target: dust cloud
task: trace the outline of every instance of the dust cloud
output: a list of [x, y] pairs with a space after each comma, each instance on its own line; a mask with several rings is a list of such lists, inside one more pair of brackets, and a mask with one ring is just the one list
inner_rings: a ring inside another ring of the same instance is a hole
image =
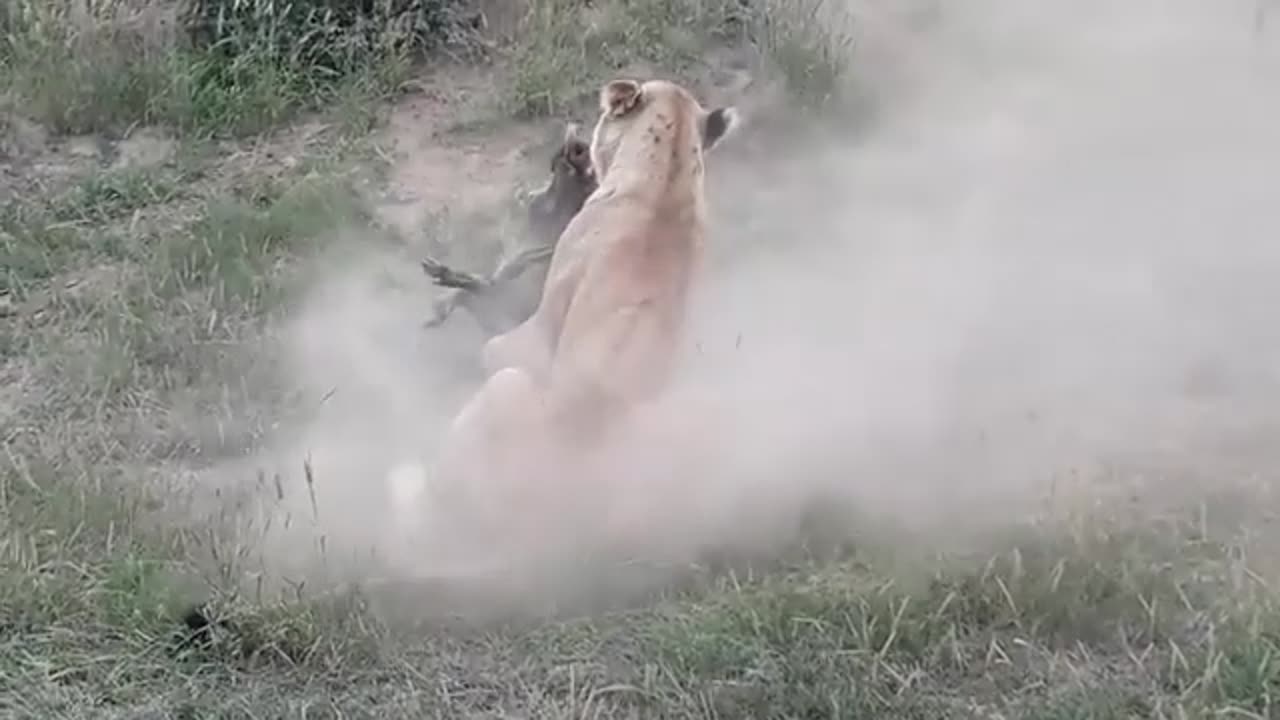
[[[954, 538], [1032, 512], [1070, 483], [1096, 501], [1107, 482], [1146, 477], [1174, 492], [1173, 472], [1220, 480], [1272, 467], [1280, 393], [1280, 283], [1280, 28], [1257, 29], [1253, 1], [1207, 0], [1044, 2], [957, 0], [940, 3], [923, 23], [881, 11], [865, 24], [854, 69], [877, 95], [874, 121], [847, 131], [786, 138], [754, 135], [750, 124], [707, 159], [715, 257], [697, 301], [688, 370], [679, 390], [711, 410], [700, 431], [721, 453], [695, 476], [676, 479], [643, 462], [618, 470], [641, 481], [630, 490], [657, 508], [644, 534], [671, 560], [717, 546], [766, 546], [792, 533], [809, 506], [839, 499], [879, 524]], [[279, 454], [294, 463], [311, 453], [321, 525], [331, 548], [377, 543], [403, 572], [431, 574], [428, 549], [394, 533], [417, 532], [439, 508], [399, 509], [386, 493], [393, 466], [427, 467], [447, 421], [479, 380], [467, 373], [479, 343], [464, 330], [415, 331], [427, 304], [422, 294], [378, 290], [399, 272], [402, 287], [423, 284], [414, 268], [383, 258], [374, 273], [343, 266], [346, 281], [322, 283], [322, 300], [303, 309], [298, 327], [297, 381], [312, 388], [337, 387], [326, 410]], [[439, 554], [466, 565], [456, 544]]]
[[801, 148], [779, 178], [720, 168], [718, 243], [748, 245], [749, 251], [723, 260], [703, 314], [718, 349], [706, 363], [707, 380], [734, 389], [730, 406], [759, 482], [797, 488], [809, 478], [829, 478], [865, 512], [886, 514], [898, 523], [954, 532], [970, 523], [1008, 522], [1069, 481], [1140, 468], [1145, 475], [1197, 469], [1226, 474], [1266, 468], [1267, 433], [1275, 431], [1280, 326], [1269, 320], [1280, 263], [1280, 215], [1273, 206], [1280, 181], [1280, 38], [1256, 32], [1251, 2], [943, 2], [929, 27], [899, 36], [902, 52], [884, 54], [898, 86], [880, 87], [882, 111], [854, 143]]

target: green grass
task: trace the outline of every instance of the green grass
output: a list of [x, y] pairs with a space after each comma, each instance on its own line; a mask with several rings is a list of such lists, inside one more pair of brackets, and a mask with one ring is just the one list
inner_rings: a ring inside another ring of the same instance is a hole
[[91, 505], [84, 497], [55, 503], [11, 481], [6, 508], [45, 528], [63, 528], [69, 517], [81, 518], [76, 533], [37, 532], [5, 546], [2, 602], [10, 638], [0, 645], [0, 675], [24, 690], [5, 699], [33, 718], [60, 706], [68, 714], [111, 705], [121, 711], [148, 708], [193, 716], [285, 716], [311, 705], [355, 717], [479, 716], [504, 709], [539, 716], [588, 715], [604, 717], [984, 717], [980, 710], [1027, 718], [1206, 717], [1268, 717], [1280, 677], [1275, 667], [1274, 602], [1266, 588], [1251, 579], [1225, 593], [1227, 578], [1241, 570], [1239, 544], [1201, 539], [1190, 522], [1138, 527], [1091, 525], [1087, 540], [1050, 526], [1002, 543], [995, 555], [945, 558], [907, 576], [856, 554], [834, 564], [807, 562], [769, 569], [752, 580], [705, 576], [700, 585], [635, 611], [489, 629], [405, 628], [382, 618], [359, 592], [269, 600], [225, 593], [217, 607], [234, 626], [207, 646], [179, 647], [173, 618], [187, 600], [174, 592], [168, 576], [198, 553], [195, 537], [173, 530], [143, 531], [122, 522], [112, 536], [101, 523], [141, 515], [119, 501]]
[[845, 99], [851, 88], [853, 46], [852, 19], [841, 11], [841, 3], [828, 0], [799, 0], [789, 3], [784, 0], [769, 0], [754, 18], [751, 34], [764, 57], [782, 79], [787, 90], [802, 112], [818, 112]]
[[[369, 107], [401, 86], [415, 55], [464, 36], [452, 23], [454, 2], [443, 0], [401, 0], [401, 15], [380, 16], [357, 26], [346, 14], [346, 5], [319, 0], [291, 4], [205, 0], [195, 18], [172, 11], [173, 4], [155, 0], [138, 3], [139, 11], [120, 0], [95, 3], [89, 16], [79, 19], [62, 3], [7, 0], [9, 28], [0, 58], [0, 78], [10, 85], [24, 112], [56, 133], [118, 132], [135, 124], [165, 124], [191, 135], [251, 135], [278, 125], [302, 110], [325, 107], [359, 131], [370, 127]], [[509, 88], [502, 91], [501, 111], [522, 116], [555, 115], [580, 108], [609, 75], [642, 62], [678, 75], [697, 72], [704, 53], [711, 45], [728, 43], [749, 50], [762, 71], [781, 78], [793, 97], [805, 107], [820, 108], [841, 94], [849, 82], [851, 38], [844, 13], [830, 0], [772, 0], [744, 5], [736, 0], [610, 0], [589, 6], [568, 0], [531, 0], [511, 48], [502, 50], [512, 71]], [[230, 9], [231, 22], [217, 25], [219, 9]]]
[[[981, 552], [934, 554], [922, 542], [848, 518], [833, 534], [853, 549], [823, 555], [798, 551], [764, 566], [690, 570], [688, 580], [633, 608], [466, 626], [437, 619], [435, 596], [340, 583], [275, 587], [256, 583], [262, 533], [232, 511], [244, 503], [275, 503], [309, 487], [270, 479], [197, 514], [176, 466], [206, 465], [257, 447], [303, 403], [280, 380], [278, 327], [314, 265], [345, 227], [370, 244], [382, 237], [356, 188], [361, 136], [376, 124], [379, 96], [403, 77], [405, 56], [391, 53], [335, 76], [315, 71], [345, 56], [341, 47], [291, 60], [255, 31], [237, 36], [248, 50], [232, 64], [211, 49], [161, 43], [105, 9], [90, 30], [76, 30], [55, 4], [21, 19], [1, 0], [8, 37], [3, 71], [22, 107], [55, 132], [96, 132], [161, 121], [186, 134], [179, 156], [153, 167], [88, 171], [59, 184], [24, 187], [0, 203], [0, 574], [0, 715], [7, 718], [516, 717], [687, 718], [1015, 718], [1055, 720], [1275, 717], [1280, 680], [1280, 617], [1267, 569], [1269, 530], [1254, 494], [1168, 513], [1056, 513], [982, 542]], [[604, 76], [637, 61], [691, 75], [709, 44], [745, 44], [806, 105], [825, 108], [851, 80], [847, 36], [819, 2], [739, 4], [720, 0], [610, 0], [584, 12], [578, 3], [534, 0], [510, 54], [506, 109], [524, 115], [556, 115], [589, 101]], [[300, 109], [327, 105], [347, 119], [294, 167], [266, 176], [237, 175], [228, 145], [197, 144], [194, 137], [271, 129]], [[193, 601], [206, 599], [232, 626], [205, 646], [181, 643], [179, 616]], [[474, 235], [465, 212], [441, 213], [436, 236]], [[598, 568], [601, 585], [627, 570]]]
[[[343, 227], [367, 227], [370, 217], [352, 189], [347, 160], [322, 160], [301, 164], [291, 176], [253, 186], [222, 187], [193, 181], [199, 170], [174, 165], [94, 175], [49, 198], [36, 195], [12, 199], [2, 214], [4, 266], [1, 287], [20, 309], [5, 322], [7, 354], [28, 356], [32, 382], [44, 397], [14, 421], [86, 429], [95, 436], [76, 441], [102, 443], [93, 456], [161, 458], [209, 443], [215, 426], [267, 397], [244, 383], [268, 372], [271, 363], [258, 360], [247, 349], [263, 350], [270, 344], [266, 329], [297, 287], [296, 266], [319, 253]], [[194, 414], [184, 425], [163, 409], [179, 406]]]
[[705, 52], [718, 43], [744, 48], [754, 56], [758, 72], [780, 77], [790, 95], [806, 109], [819, 110], [843, 93], [850, 78], [852, 41], [848, 17], [837, 3], [820, 0], [774, 0], [745, 4], [735, 0], [612, 0], [585, 5], [571, 0], [532, 0], [511, 49], [513, 75], [506, 105], [512, 113], [525, 116], [560, 115], [594, 101], [596, 87], [613, 75], [641, 62], [678, 76], [696, 72]]
[[413, 56], [448, 39], [447, 0], [412, 0], [391, 5], [398, 13], [353, 17], [344, 3], [275, 3], [264, 1], [202, 0], [186, 13], [179, 2], [101, 0], [79, 14], [71, 3], [3, 0], [6, 31], [0, 39], [0, 80], [10, 87], [24, 112], [56, 133], [118, 132], [136, 124], [164, 124], [192, 135], [248, 135], [274, 127], [304, 109], [333, 108], [355, 112], [357, 125], [363, 107], [396, 90]]
[[[268, 390], [276, 366], [256, 354], [271, 347], [270, 322], [289, 294], [295, 266], [322, 248], [342, 227], [362, 227], [368, 220], [339, 164], [319, 163], [320, 168], [243, 197], [215, 188], [190, 187], [197, 210], [178, 232], [165, 231], [164, 204], [174, 200], [161, 170], [148, 178], [99, 176], [44, 204], [25, 205], [16, 199], [7, 216], [13, 253], [50, 258], [48, 217], [112, 219], [125, 209], [161, 212], [122, 253], [109, 252], [92, 239], [113, 229], [71, 222], [62, 227], [57, 258], [21, 278], [39, 304], [1, 321], [23, 341], [13, 349], [31, 374], [25, 387], [37, 396], [6, 415], [0, 477], [0, 694], [0, 707], [8, 717], [54, 717], [102, 712], [109, 706], [143, 708], [160, 686], [167, 693], [178, 672], [200, 674], [198, 666], [168, 651], [177, 613], [190, 601], [178, 581], [217, 566], [206, 540], [215, 527], [194, 528], [157, 523], [166, 506], [146, 467], [175, 458], [241, 452], [263, 434], [269, 417], [280, 418], [290, 398]], [[261, 653], [313, 655], [300, 637], [308, 614], [289, 612], [287, 619], [264, 625]], [[116, 269], [107, 282], [74, 294], [46, 281], [76, 267], [99, 267], [106, 262]], [[273, 619], [271, 607], [256, 607], [256, 615]]]

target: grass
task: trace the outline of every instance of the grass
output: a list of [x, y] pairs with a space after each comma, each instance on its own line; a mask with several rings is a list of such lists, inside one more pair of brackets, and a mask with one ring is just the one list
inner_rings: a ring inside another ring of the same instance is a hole
[[[225, 597], [221, 612], [235, 627], [206, 645], [181, 647], [172, 618], [182, 604], [164, 578], [173, 559], [154, 556], [157, 536], [138, 536], [124, 526], [109, 543], [86, 527], [79, 535], [50, 535], [7, 548], [4, 604], [10, 637], [0, 648], [0, 673], [23, 691], [8, 699], [21, 718], [113, 708], [191, 716], [287, 716], [307, 708], [331, 717], [479, 716], [504, 710], [546, 717], [983, 717], [995, 712], [1025, 718], [1270, 717], [1279, 677], [1273, 600], [1257, 581], [1224, 585], [1242, 567], [1237, 544], [1200, 539], [1193, 523], [1173, 522], [1158, 528], [1093, 525], [1085, 538], [1049, 527], [1004, 543], [995, 555], [947, 558], [906, 577], [854, 553], [835, 564], [808, 562], [773, 568], [753, 580], [705, 577], [701, 585], [640, 610], [501, 629], [438, 629], [425, 636], [386, 624], [358, 592], [284, 602]], [[131, 508], [76, 505], [42, 505], [44, 521], [57, 528], [66, 515], [124, 517]], [[166, 530], [161, 536], [181, 544], [181, 533]], [[72, 568], [56, 559], [78, 557]]]
[[4, 0], [4, 36], [0, 44], [0, 75], [31, 117], [57, 133], [119, 132], [135, 124], [165, 124], [191, 135], [248, 135], [272, 128], [303, 110], [335, 106], [352, 111], [397, 89], [414, 54], [447, 40], [449, 0], [418, 0], [380, 5], [366, 15], [352, 15], [348, 3], [274, 3], [265, 1], [201, 0], [184, 4], [162, 0], [102, 0], [79, 7], [75, 3]]
[[[264, 588], [254, 583], [256, 536], [233, 515], [190, 513], [180, 470], [238, 456], [261, 443], [303, 403], [280, 380], [278, 325], [307, 283], [309, 266], [347, 226], [374, 243], [381, 233], [354, 183], [365, 171], [359, 137], [377, 123], [377, 98], [404, 77], [407, 55], [375, 52], [369, 64], [344, 65], [348, 44], [314, 46], [317, 52], [282, 56], [261, 24], [239, 32], [234, 60], [213, 44], [165, 42], [120, 3], [101, 3], [92, 24], [74, 20], [64, 4], [0, 2], [4, 75], [20, 107], [54, 133], [116, 132], [137, 123], [168, 123], [180, 137], [180, 154], [154, 166], [87, 170], [63, 183], [23, 185], [0, 203], [0, 499], [0, 715], [7, 718], [495, 717], [1172, 719], [1276, 717], [1280, 675], [1280, 614], [1262, 562], [1267, 549], [1248, 499], [1209, 502], [1161, 516], [1056, 515], [983, 542], [980, 550], [938, 554], [857, 523], [851, 548], [823, 557], [803, 551], [763, 566], [691, 571], [689, 581], [633, 608], [473, 626], [421, 621], [421, 595], [409, 619], [387, 610], [386, 590], [350, 584]], [[827, 108], [851, 79], [848, 38], [821, 2], [741, 4], [717, 0], [599, 0], [589, 9], [561, 0], [534, 0], [505, 56], [504, 110], [523, 115], [558, 115], [585, 103], [604, 75], [640, 62], [695, 76], [702, 51], [716, 42], [746, 47], [806, 106]], [[229, 147], [200, 139], [273, 130], [296, 112], [327, 105], [350, 121], [314, 141], [295, 168], [246, 178], [232, 171]], [[210, 611], [231, 624], [199, 643], [184, 635], [180, 617], [193, 601], [210, 598]], [[226, 506], [306, 494], [310, 486], [262, 478], [261, 498], [222, 498]]]
[[[70, 3], [4, 0], [6, 34], [0, 53], [0, 74], [28, 115], [59, 134], [118, 132], [138, 124], [165, 124], [190, 135], [248, 136], [272, 128], [306, 110], [326, 107], [359, 130], [370, 127], [369, 106], [399, 89], [416, 55], [440, 45], [467, 45], [467, 32], [457, 22], [455, 0], [401, 0], [368, 17], [350, 15], [351, 4], [316, 1], [295, 4], [201, 0], [187, 14], [167, 0], [100, 0], [79, 14]], [[568, 0], [531, 0], [510, 47], [502, 49], [512, 76], [498, 106], [504, 113], [530, 117], [561, 114], [579, 108], [606, 76], [642, 63], [680, 74], [696, 71], [708, 46], [727, 43], [748, 50], [760, 68], [778, 76], [802, 107], [818, 110], [839, 95], [848, 81], [851, 40], [845, 15], [829, 0], [771, 0], [748, 4], [733, 0], [609, 0], [588, 5]]]
[[849, 78], [852, 42], [848, 19], [838, 4], [822, 0], [766, 0], [760, 3], [743, 3], [738, 0], [614, 0], [586, 5], [568, 0], [535, 0], [530, 3], [511, 50], [513, 75], [506, 104], [512, 113], [525, 116], [560, 115], [594, 101], [594, 91], [607, 77], [641, 63], [679, 74], [696, 71], [708, 46], [725, 43], [749, 50], [760, 70], [778, 76], [802, 110], [820, 110], [840, 95]]

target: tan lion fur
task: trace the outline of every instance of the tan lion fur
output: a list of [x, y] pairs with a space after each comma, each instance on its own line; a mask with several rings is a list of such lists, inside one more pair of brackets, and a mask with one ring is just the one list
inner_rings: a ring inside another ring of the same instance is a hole
[[601, 112], [592, 136], [591, 155], [600, 186], [566, 228], [549, 269], [541, 304], [527, 323], [490, 341], [484, 351], [485, 368], [492, 373], [511, 366], [527, 372], [548, 388], [552, 415], [576, 428], [597, 426], [600, 414], [656, 396], [667, 383], [682, 337], [689, 292], [703, 259], [706, 224], [703, 157], [737, 121], [732, 107], [706, 111], [686, 89], [671, 82], [616, 80], [601, 89]]
[[537, 311], [521, 325], [488, 341], [483, 354], [491, 378], [455, 419], [443, 446], [438, 468], [439, 479], [448, 486], [498, 483], [493, 493], [507, 502], [524, 503], [530, 498], [510, 483], [565, 481], [589, 472], [605, 437], [631, 419], [631, 410], [659, 399], [671, 380], [684, 336], [687, 306], [703, 256], [707, 221], [703, 157], [738, 121], [732, 106], [707, 111], [684, 87], [665, 81], [614, 80], [600, 92], [600, 114], [593, 133], [590, 153], [599, 186], [566, 228], [556, 248]]

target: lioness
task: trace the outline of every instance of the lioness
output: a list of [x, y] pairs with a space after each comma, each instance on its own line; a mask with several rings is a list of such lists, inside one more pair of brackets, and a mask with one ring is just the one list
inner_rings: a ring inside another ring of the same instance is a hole
[[530, 318], [510, 332], [490, 339], [483, 352], [491, 376], [455, 419], [444, 440], [435, 475], [445, 489], [490, 494], [491, 501], [518, 510], [507, 522], [525, 513], [529, 501], [558, 495], [539, 492], [540, 481], [561, 482], [596, 474], [611, 432], [624, 426], [632, 408], [657, 399], [668, 384], [684, 332], [686, 308], [702, 254], [707, 221], [703, 158], [739, 121], [732, 106], [706, 110], [684, 87], [665, 81], [614, 80], [600, 90], [600, 114], [593, 133], [590, 154], [599, 186], [564, 230], [551, 262], [541, 302]]
[[682, 335], [688, 293], [703, 256], [706, 222], [703, 153], [711, 150], [737, 124], [737, 111], [730, 106], [707, 111], [685, 88], [667, 81], [614, 80], [601, 88], [600, 113], [593, 134], [590, 152], [599, 187], [565, 229], [549, 269], [542, 300], [531, 318], [511, 331], [488, 341], [483, 352], [486, 369], [492, 374], [511, 367], [526, 373], [548, 389], [552, 415], [581, 420], [594, 428], [594, 417], [607, 406], [632, 403], [651, 397], [665, 385]]
[[436, 303], [433, 316], [424, 324], [428, 327], [439, 325], [459, 306], [466, 309], [486, 333], [493, 335], [511, 330], [533, 313], [539, 301], [552, 255], [561, 234], [597, 185], [590, 158], [589, 143], [580, 136], [580, 128], [575, 122], [566, 126], [562, 143], [552, 155], [549, 163], [550, 175], [549, 184], [529, 197], [526, 220], [531, 242], [528, 247], [506, 259], [487, 277], [456, 270], [430, 257], [422, 259], [423, 270], [434, 283], [451, 291]]

